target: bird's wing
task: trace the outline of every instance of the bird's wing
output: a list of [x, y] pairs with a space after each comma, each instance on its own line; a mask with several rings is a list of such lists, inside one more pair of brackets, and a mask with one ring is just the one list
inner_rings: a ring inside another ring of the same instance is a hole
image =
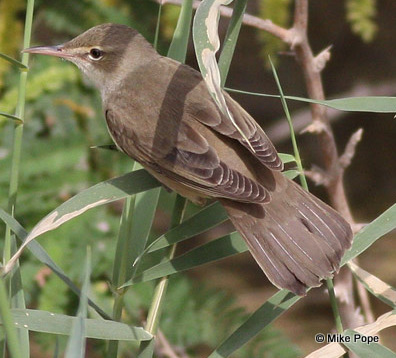
[[137, 134], [138, 128], [132, 126], [130, 121], [123, 121], [117, 118], [116, 112], [109, 109], [105, 113], [110, 133], [117, 144], [124, 152], [159, 174], [167, 177], [210, 196], [221, 197], [239, 201], [248, 202], [264, 203], [270, 201], [270, 196], [267, 190], [261, 184], [230, 167], [221, 161], [216, 151], [200, 133], [184, 121], [179, 122], [174, 136], [171, 130], [158, 130], [159, 123], [153, 134], [146, 136]]
[[253, 154], [259, 161], [270, 169], [279, 171], [283, 169], [283, 164], [279, 157], [275, 148], [265, 133], [255, 120], [234, 100], [225, 92], [223, 92], [227, 106], [233, 117], [235, 122], [241, 130], [248, 140], [248, 143], [226, 115], [222, 114], [209, 93], [200, 73], [188, 66], [179, 64], [180, 79], [199, 77], [201, 82], [192, 90], [190, 97], [191, 98], [190, 105], [187, 110], [195, 119], [221, 134], [237, 140]]

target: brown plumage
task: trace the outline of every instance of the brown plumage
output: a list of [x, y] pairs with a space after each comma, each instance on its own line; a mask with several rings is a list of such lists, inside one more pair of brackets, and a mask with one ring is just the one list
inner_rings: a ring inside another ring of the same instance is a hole
[[341, 216], [328, 206], [282, 175], [282, 164], [273, 145], [263, 131], [250, 115], [226, 93], [224, 93], [229, 110], [249, 141], [249, 146], [228, 119], [221, 113], [212, 99], [199, 72], [168, 58], [160, 56], [143, 37], [134, 30], [123, 25], [105, 24], [91, 29], [71, 41], [59, 46], [30, 48], [27, 52], [51, 55], [65, 58], [76, 64], [96, 85], [101, 92], [104, 113], [110, 134], [120, 150], [141, 163], [149, 172], [168, 187], [197, 203], [204, 203], [207, 198], [217, 198], [226, 209], [235, 227], [246, 241], [252, 254], [271, 282], [278, 287], [288, 289], [297, 294], [304, 295], [307, 287], [318, 286], [323, 278], [331, 277], [333, 272], [337, 271], [342, 255], [351, 244], [351, 229]]

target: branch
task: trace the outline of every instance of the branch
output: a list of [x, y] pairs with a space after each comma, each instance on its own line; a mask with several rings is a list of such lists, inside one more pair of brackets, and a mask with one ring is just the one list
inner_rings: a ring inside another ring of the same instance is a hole
[[[310, 129], [315, 130], [318, 134], [319, 143], [323, 154], [324, 172], [322, 180], [327, 191], [332, 204], [339, 213], [354, 227], [354, 221], [347, 200], [343, 183], [343, 177], [345, 166], [349, 164], [354, 154], [356, 145], [362, 132], [358, 132], [354, 134], [348, 144], [344, 155], [340, 160], [339, 158], [334, 135], [328, 120], [326, 108], [315, 104], [311, 104], [312, 124]], [[293, 47], [296, 57], [302, 68], [309, 98], [319, 100], [325, 99], [321, 75], [322, 66], [318, 66], [320, 55], [316, 58], [314, 57], [307, 37], [308, 15], [308, 0], [295, 0], [295, 11], [293, 28], [296, 33], [296, 38], [300, 39]], [[353, 327], [357, 325], [361, 315], [357, 314], [353, 297], [352, 284], [353, 279], [350, 271], [343, 270], [336, 280], [336, 290], [345, 292], [348, 291], [350, 297], [341, 303], [340, 308], [343, 320], [349, 327]], [[329, 56], [325, 53], [325, 60], [323, 64], [328, 60]]]
[[[251, 15], [245, 13], [243, 19], [243, 24], [252, 27], [263, 30], [279, 38], [283, 41], [291, 45], [293, 41], [293, 35], [291, 31], [274, 24], [271, 20], [266, 19], [262, 19], [258, 17]], [[231, 18], [233, 10], [232, 8], [224, 6], [220, 6], [220, 15], [224, 17]], [[152, 0], [162, 5], [169, 4], [181, 6], [183, 0]], [[196, 9], [200, 5], [200, 1], [193, 1], [193, 8]]]
[[[311, 110], [313, 126], [317, 131], [320, 145], [323, 154], [324, 170], [328, 179], [325, 186], [328, 192], [332, 204], [341, 214], [346, 220], [353, 224], [353, 220], [346, 197], [343, 184], [343, 172], [341, 169], [338, 158], [338, 154], [334, 136], [328, 120], [326, 108], [316, 104], [311, 104]], [[317, 71], [317, 64], [308, 41], [307, 35], [308, 13], [308, 0], [296, 0], [295, 7], [294, 23], [293, 28], [297, 35], [295, 36], [301, 40], [295, 43], [293, 48], [295, 52], [297, 61], [299, 62], [302, 68], [309, 98], [320, 100], [325, 100], [323, 87], [320, 72]]]
[[181, 349], [178, 350], [181, 352], [176, 352], [178, 349], [172, 346], [169, 342], [166, 337], [161, 330], [158, 330], [157, 337], [157, 345], [156, 349], [158, 357], [175, 358], [189, 358], [187, 354]]

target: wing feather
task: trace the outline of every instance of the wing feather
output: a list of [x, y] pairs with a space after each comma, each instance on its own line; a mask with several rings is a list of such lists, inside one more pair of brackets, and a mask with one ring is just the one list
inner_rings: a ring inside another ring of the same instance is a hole
[[106, 118], [111, 135], [121, 150], [156, 172], [212, 196], [225, 198], [246, 202], [264, 203], [270, 201], [270, 195], [264, 187], [253, 179], [249, 178], [222, 162], [215, 150], [204, 137], [184, 121], [179, 124], [176, 140], [165, 133], [156, 133], [156, 142], [161, 144], [161, 146], [141, 140], [140, 136], [134, 134], [133, 128], [129, 128], [128, 123], [119, 119], [113, 110], [107, 109]]

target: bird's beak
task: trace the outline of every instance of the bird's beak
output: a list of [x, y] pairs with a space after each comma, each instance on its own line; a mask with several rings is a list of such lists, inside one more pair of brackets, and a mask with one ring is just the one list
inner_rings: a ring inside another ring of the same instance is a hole
[[56, 46], [40, 46], [28, 48], [23, 50], [22, 52], [25, 53], [37, 54], [46, 55], [64, 58], [69, 58], [74, 56], [70, 53], [64, 50], [64, 46], [62, 45], [58, 45]]

